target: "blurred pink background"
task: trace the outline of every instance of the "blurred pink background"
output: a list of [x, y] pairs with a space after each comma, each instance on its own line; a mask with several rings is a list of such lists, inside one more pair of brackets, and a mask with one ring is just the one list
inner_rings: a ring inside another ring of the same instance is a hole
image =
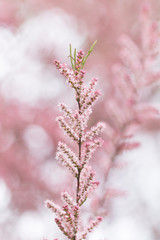
[[[141, 118], [141, 122], [145, 123], [134, 136], [134, 141], [140, 143], [140, 147], [124, 153], [116, 158], [116, 163], [110, 166], [113, 147], [107, 136], [112, 134], [112, 128], [119, 133], [120, 125], [111, 117], [110, 112], [117, 114], [116, 119], [124, 118], [133, 114], [133, 109], [127, 110], [122, 104], [117, 105], [118, 99], [115, 92], [118, 83], [113, 81], [112, 65], [120, 61], [119, 53], [121, 36], [128, 35], [137, 45], [141, 50], [141, 34], [144, 27], [140, 24], [142, 7], [147, 1], [133, 0], [84, 0], [80, 1], [66, 0], [0, 0], [0, 148], [0, 239], [7, 240], [38, 240], [59, 238], [64, 239], [54, 222], [54, 215], [44, 208], [44, 202], [46, 198], [52, 199], [56, 202], [60, 201], [60, 191], [71, 188], [72, 180], [63, 167], [55, 161], [55, 154], [57, 142], [65, 138], [62, 131], [58, 127], [55, 118], [59, 114], [57, 104], [62, 100], [74, 108], [72, 91], [66, 86], [65, 81], [54, 66], [54, 58], [69, 64], [69, 44], [78, 49], [83, 49], [86, 53], [94, 41], [98, 41], [86, 64], [87, 82], [93, 77], [99, 77], [99, 87], [103, 93], [100, 100], [96, 105], [90, 121], [90, 126], [101, 119], [109, 124], [104, 135], [105, 143], [103, 149], [98, 151], [93, 160], [93, 168], [97, 170], [97, 175], [102, 184], [88, 207], [96, 215], [99, 208], [105, 220], [92, 234], [89, 239], [96, 240], [160, 240], [160, 230], [159, 226], [160, 220], [160, 161], [159, 157], [160, 131], [160, 120], [152, 118], [147, 121]], [[140, 91], [140, 101], [160, 109], [160, 85], [157, 77], [156, 82]], [[159, 23], [160, 0], [149, 1], [152, 10], [151, 17]], [[160, 59], [158, 54], [154, 66], [156, 73], [160, 71]], [[125, 92], [121, 92], [125, 99], [128, 91], [127, 87]], [[160, 49], [159, 40], [156, 47]], [[106, 183], [103, 182], [106, 174]], [[99, 195], [104, 198], [99, 200]], [[84, 209], [84, 215], [88, 210]]]

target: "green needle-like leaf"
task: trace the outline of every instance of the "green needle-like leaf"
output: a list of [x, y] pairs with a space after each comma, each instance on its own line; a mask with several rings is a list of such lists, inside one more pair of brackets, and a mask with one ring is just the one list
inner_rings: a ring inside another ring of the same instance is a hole
[[94, 47], [97, 42], [97, 40], [95, 40], [90, 49], [88, 52], [88, 54], [83, 58], [82, 63], [82, 69], [87, 59], [91, 53]]
[[76, 47], [74, 50], [74, 67], [76, 64]]
[[73, 71], [74, 69], [74, 67], [72, 53], [72, 47], [70, 43], [70, 59], [72, 67]]

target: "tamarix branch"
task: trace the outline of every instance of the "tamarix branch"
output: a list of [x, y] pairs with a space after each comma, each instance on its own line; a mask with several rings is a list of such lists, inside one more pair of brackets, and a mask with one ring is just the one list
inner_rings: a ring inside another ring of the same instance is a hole
[[105, 124], [101, 122], [98, 123], [89, 130], [87, 126], [88, 119], [92, 112], [92, 108], [99, 96], [101, 92], [93, 90], [97, 82], [97, 78], [94, 78], [90, 81], [89, 86], [85, 86], [84, 81], [85, 71], [82, 69], [96, 42], [94, 43], [86, 56], [84, 56], [84, 52], [80, 51], [76, 55], [76, 48], [74, 51], [74, 56], [72, 56], [72, 50], [70, 44], [70, 57], [72, 68], [71, 70], [65, 65], [56, 60], [55, 63], [57, 68], [64, 76], [69, 86], [74, 89], [76, 96], [76, 101], [79, 107], [75, 110], [71, 110], [66, 104], [62, 103], [59, 104], [60, 109], [63, 113], [63, 116], [56, 117], [60, 126], [77, 146], [78, 148], [78, 154], [74, 153], [67, 145], [68, 144], [59, 141], [56, 158], [72, 173], [76, 180], [76, 190], [75, 197], [71, 197], [66, 191], [61, 193], [61, 197], [64, 204], [62, 208], [54, 203], [53, 201], [47, 200], [45, 205], [49, 208], [56, 214], [55, 222], [66, 237], [72, 240], [79, 240], [86, 239], [87, 235], [103, 220], [99, 215], [96, 219], [89, 222], [85, 229], [80, 218], [80, 209], [88, 197], [89, 193], [94, 190], [100, 183], [94, 180], [95, 173], [92, 170], [89, 162], [96, 148], [102, 146], [103, 140], [100, 138], [94, 137], [104, 130]]

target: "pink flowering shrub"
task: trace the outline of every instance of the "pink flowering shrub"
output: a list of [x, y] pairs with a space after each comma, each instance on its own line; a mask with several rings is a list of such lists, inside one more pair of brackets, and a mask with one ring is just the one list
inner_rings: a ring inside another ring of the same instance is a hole
[[[118, 166], [115, 159], [125, 151], [133, 150], [139, 147], [141, 143], [132, 140], [136, 132], [140, 127], [147, 126], [151, 123], [156, 123], [160, 116], [158, 110], [143, 99], [143, 93], [148, 86], [150, 86], [158, 80], [160, 75], [159, 71], [155, 71], [154, 66], [159, 57], [158, 48], [158, 43], [159, 31], [156, 23], [151, 20], [151, 14], [149, 6], [145, 6], [142, 10], [140, 20], [141, 26], [140, 47], [127, 36], [121, 37], [120, 42], [121, 47], [120, 52], [120, 61], [112, 67], [112, 77], [110, 83], [108, 94], [105, 98], [104, 104], [102, 109], [106, 112], [105, 120], [106, 122], [105, 143], [104, 147], [107, 161], [105, 168], [100, 167], [101, 175], [103, 172], [103, 182], [102, 191], [97, 198], [93, 200], [94, 213], [99, 214], [104, 217], [108, 212], [108, 203], [110, 198], [124, 194], [121, 190], [108, 188], [108, 177], [110, 172], [113, 167]], [[98, 145], [101, 145], [99, 139], [93, 139], [94, 135], [104, 128], [103, 124], [99, 123], [93, 127], [88, 131], [86, 130], [88, 117], [91, 113], [92, 104], [98, 99], [99, 91], [92, 91], [98, 79], [92, 79], [89, 88], [83, 88], [83, 80], [85, 72], [83, 70], [83, 63], [85, 63], [85, 58], [81, 51], [76, 59], [71, 56], [72, 70], [68, 69], [65, 65], [57, 61], [55, 62], [57, 67], [66, 78], [70, 87], [75, 89], [76, 93], [76, 100], [80, 109], [74, 112], [63, 103], [60, 104], [60, 110], [64, 113], [64, 117], [57, 117], [59, 124], [73, 141], [79, 145], [79, 154], [82, 151], [80, 145], [83, 144], [82, 155], [78, 154], [79, 158], [68, 148], [66, 144], [60, 142], [58, 148], [57, 157], [72, 173], [77, 180], [77, 185], [76, 206], [80, 207], [84, 202], [88, 195], [86, 188], [80, 189], [81, 183], [80, 178], [93, 177], [88, 166], [88, 160], [91, 159], [93, 153]], [[90, 232], [90, 228], [84, 233], [79, 235], [77, 220], [80, 215], [75, 213], [73, 202], [67, 203], [64, 199], [66, 196], [66, 192], [62, 194], [62, 199], [66, 205], [61, 209], [51, 201], [47, 201], [47, 207], [52, 209], [57, 214], [56, 222], [59, 227], [66, 236], [70, 239], [85, 239], [87, 235], [87, 231]], [[71, 220], [66, 219], [66, 211], [69, 212]], [[73, 221], [71, 222], [68, 229], [68, 221]], [[72, 223], [76, 221], [76, 228]], [[72, 235], [75, 229], [76, 236]], [[90, 172], [88, 176], [84, 171]], [[89, 142], [84, 142], [88, 140], [94, 140]], [[94, 182], [94, 186], [99, 183]], [[79, 62], [78, 58], [83, 60]], [[95, 221], [93, 225], [97, 225]], [[81, 58], [78, 56], [81, 54]], [[79, 160], [81, 163], [79, 166]]]
[[45, 202], [47, 207], [53, 211], [56, 215], [55, 222], [63, 233], [68, 239], [75, 240], [79, 240], [86, 239], [88, 233], [102, 221], [102, 218], [98, 216], [96, 219], [89, 222], [86, 228], [83, 227], [80, 220], [80, 211], [81, 207], [87, 199], [90, 192], [92, 192], [100, 183], [94, 180], [95, 174], [89, 164], [91, 158], [97, 147], [101, 147], [104, 141], [100, 138], [94, 137], [104, 130], [105, 125], [101, 122], [99, 122], [88, 130], [87, 127], [87, 123], [92, 112], [92, 108], [99, 96], [101, 92], [93, 90], [98, 80], [94, 77], [90, 82], [89, 86], [85, 87], [84, 80], [85, 72], [83, 69], [85, 63], [94, 45], [93, 45], [87, 55], [85, 57], [83, 51], [79, 51], [76, 57], [76, 48], [74, 52], [74, 59], [72, 56], [72, 51], [70, 46], [70, 56], [72, 67], [70, 70], [65, 64], [61, 64], [59, 61], [55, 61], [56, 66], [60, 73], [64, 75], [69, 86], [74, 89], [76, 101], [79, 109], [74, 110], [70, 109], [66, 104], [62, 103], [59, 105], [60, 109], [63, 113], [63, 116], [56, 117], [59, 125], [77, 146], [78, 150], [77, 154], [71, 150], [66, 143], [59, 142], [56, 157], [71, 173], [76, 180], [76, 196], [71, 197], [66, 191], [62, 192], [61, 196], [64, 206], [60, 207], [52, 201], [48, 200]]

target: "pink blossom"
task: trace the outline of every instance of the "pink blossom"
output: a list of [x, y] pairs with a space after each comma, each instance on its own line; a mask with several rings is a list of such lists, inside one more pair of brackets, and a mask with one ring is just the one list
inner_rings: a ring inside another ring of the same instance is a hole
[[[94, 190], [100, 184], [94, 178], [95, 173], [91, 170], [91, 166], [89, 166], [89, 162], [97, 147], [102, 146], [103, 142], [101, 138], [95, 138], [93, 141], [87, 142], [89, 138], [91, 140], [97, 135], [104, 130], [105, 124], [100, 122], [89, 130], [87, 130], [87, 123], [92, 112], [92, 107], [100, 94], [100, 91], [93, 91], [97, 81], [96, 77], [92, 79], [88, 88], [84, 84], [85, 71], [83, 69], [84, 64], [91, 51], [91, 49], [85, 58], [83, 51], [78, 52], [77, 56], [72, 57], [72, 50], [70, 45], [70, 55], [72, 70], [69, 69], [65, 64], [61, 64], [59, 61], [55, 61], [56, 66], [60, 73], [64, 75], [69, 86], [75, 90], [76, 94], [76, 99], [78, 106], [78, 110], [72, 111], [66, 104], [62, 103], [59, 105], [60, 109], [63, 113], [63, 116], [56, 117], [59, 125], [65, 132], [78, 146], [79, 151], [77, 156], [64, 142], [59, 142], [56, 157], [64, 166], [66, 166], [76, 179], [77, 184], [76, 189], [76, 196], [75, 200], [66, 192], [62, 192], [61, 198], [65, 205], [62, 208], [58, 206], [51, 201], [46, 201], [46, 206], [51, 209], [56, 215], [55, 222], [66, 237], [72, 240], [85, 239], [88, 233], [92, 231], [102, 219], [101, 217], [97, 217], [94, 221], [90, 222], [83, 234], [79, 226], [80, 218], [79, 213], [81, 207], [87, 199], [90, 192]], [[80, 238], [78, 236], [82, 234]]]

